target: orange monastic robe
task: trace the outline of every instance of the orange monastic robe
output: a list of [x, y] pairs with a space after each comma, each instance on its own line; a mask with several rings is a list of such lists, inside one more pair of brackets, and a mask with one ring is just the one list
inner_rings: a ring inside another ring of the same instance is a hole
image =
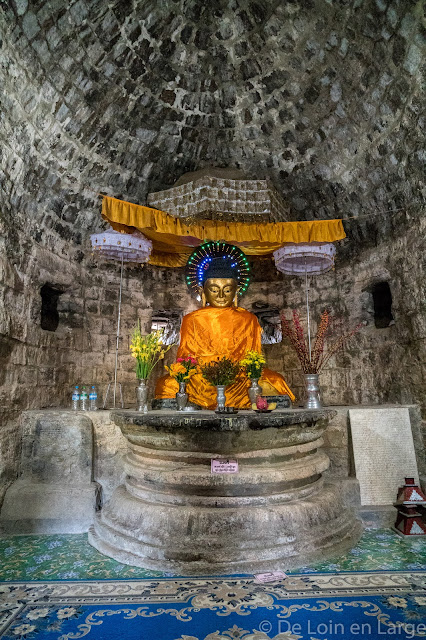
[[[190, 355], [197, 358], [200, 364], [205, 364], [224, 356], [236, 361], [242, 360], [248, 350], [261, 351], [261, 328], [255, 315], [242, 308], [229, 307], [225, 308], [206, 307], [190, 313], [183, 318], [180, 334], [180, 343], [177, 358]], [[216, 388], [208, 383], [198, 372], [190, 378], [186, 388], [190, 401], [205, 408], [212, 409], [216, 408]], [[250, 383], [241, 372], [235, 383], [226, 388], [226, 405], [242, 409], [250, 407], [247, 390]], [[294, 396], [281, 375], [268, 369], [264, 369], [260, 383], [267, 382], [274, 387], [277, 395], [288, 394], [293, 401]], [[166, 374], [157, 381], [155, 397], [159, 399], [174, 398], [178, 388], [176, 380]]]

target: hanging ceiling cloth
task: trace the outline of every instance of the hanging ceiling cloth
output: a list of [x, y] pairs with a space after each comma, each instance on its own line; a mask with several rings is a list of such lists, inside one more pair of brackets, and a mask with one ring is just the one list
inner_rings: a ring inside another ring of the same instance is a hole
[[239, 246], [247, 255], [272, 257], [272, 253], [287, 243], [333, 242], [346, 237], [341, 219], [266, 223], [233, 222], [221, 220], [190, 220], [172, 216], [162, 211], [116, 199], [108, 196], [103, 196], [102, 215], [116, 231], [132, 234], [137, 230], [152, 242], [152, 252], [149, 260], [150, 264], [167, 267], [184, 267], [194, 248], [206, 240], [228, 242]]

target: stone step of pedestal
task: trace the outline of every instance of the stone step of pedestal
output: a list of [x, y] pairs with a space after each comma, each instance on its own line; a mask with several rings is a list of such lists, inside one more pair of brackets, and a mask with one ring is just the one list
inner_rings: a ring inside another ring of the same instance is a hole
[[43, 534], [66, 533], [86, 533], [93, 522], [95, 513], [98, 488], [96, 482], [88, 485], [64, 485], [44, 483], [40, 484], [18, 480], [7, 491], [0, 515], [0, 530], [7, 534]]
[[[117, 519], [107, 522], [100, 513], [89, 533], [89, 542], [101, 552], [123, 563], [161, 571], [169, 571], [182, 575], [206, 575], [233, 573], [255, 573], [264, 570], [296, 568], [343, 553], [355, 545], [361, 534], [362, 526], [348, 511], [341, 512], [329, 519], [325, 515], [320, 523], [308, 517], [309, 506], [305, 505], [294, 518], [292, 510], [285, 514], [277, 511], [271, 520], [264, 519], [259, 523], [260, 514], [241, 514], [235, 523], [231, 515], [207, 525], [202, 536], [196, 526], [197, 518], [191, 517], [186, 521], [187, 532], [185, 537], [183, 525], [173, 535], [166, 530], [157, 536], [149, 525], [150, 515], [146, 514], [146, 532], [121, 525]], [[245, 526], [243, 531], [240, 526], [243, 520]]]

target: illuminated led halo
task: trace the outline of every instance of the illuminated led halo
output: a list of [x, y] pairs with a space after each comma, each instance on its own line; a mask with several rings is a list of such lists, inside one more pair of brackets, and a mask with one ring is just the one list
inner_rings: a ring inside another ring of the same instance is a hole
[[204, 271], [208, 266], [212, 259], [221, 257], [234, 259], [232, 266], [237, 267], [238, 277], [238, 294], [241, 295], [247, 290], [250, 280], [249, 274], [250, 270], [248, 259], [241, 249], [235, 246], [219, 241], [208, 241], [197, 247], [188, 259], [185, 276], [187, 286], [193, 294], [198, 295], [198, 289], [202, 284], [202, 276]]

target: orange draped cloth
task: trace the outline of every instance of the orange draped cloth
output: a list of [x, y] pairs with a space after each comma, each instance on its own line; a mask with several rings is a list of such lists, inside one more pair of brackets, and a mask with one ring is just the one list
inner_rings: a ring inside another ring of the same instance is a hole
[[[242, 360], [248, 350], [261, 351], [261, 328], [255, 315], [242, 308], [229, 307], [225, 308], [206, 307], [188, 314], [183, 319], [180, 333], [181, 337], [177, 357], [184, 357], [190, 355], [197, 358], [200, 364], [205, 364], [224, 356], [236, 361]], [[186, 389], [189, 396], [189, 401], [208, 409], [214, 409], [216, 405], [216, 388], [208, 383], [198, 372], [187, 383]], [[234, 384], [227, 387], [225, 391], [227, 405], [242, 409], [250, 408], [248, 394], [249, 380], [241, 373]], [[264, 369], [259, 384], [265, 382], [272, 386], [278, 395], [287, 394], [294, 401], [294, 396], [281, 375], [269, 369]], [[179, 385], [173, 377], [166, 375], [157, 380], [155, 397], [159, 399], [174, 398]]]

